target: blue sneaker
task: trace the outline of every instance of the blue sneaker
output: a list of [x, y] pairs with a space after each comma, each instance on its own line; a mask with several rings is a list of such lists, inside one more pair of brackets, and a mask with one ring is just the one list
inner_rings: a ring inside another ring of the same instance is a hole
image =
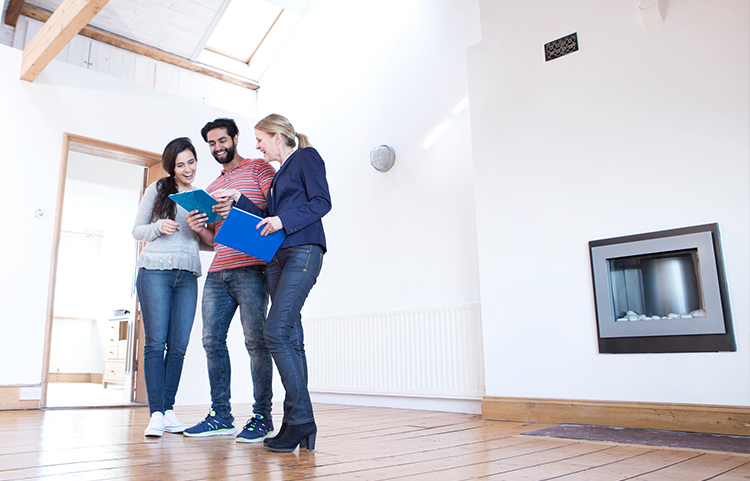
[[192, 427], [185, 429], [183, 433], [185, 436], [192, 437], [230, 436], [236, 434], [237, 430], [234, 424], [234, 419], [231, 415], [227, 418], [218, 415], [212, 410], [206, 418], [198, 424]]
[[236, 442], [253, 443], [260, 442], [274, 431], [272, 420], [264, 418], [261, 414], [254, 414], [248, 421], [244, 427], [243, 431], [237, 436]]

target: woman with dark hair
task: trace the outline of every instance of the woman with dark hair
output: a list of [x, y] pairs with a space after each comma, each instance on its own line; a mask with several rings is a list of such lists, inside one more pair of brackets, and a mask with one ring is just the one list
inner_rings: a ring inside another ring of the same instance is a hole
[[144, 434], [148, 436], [162, 436], [163, 432], [181, 433], [187, 426], [180, 422], [173, 411], [173, 407], [196, 309], [197, 297], [197, 279], [201, 274], [199, 250], [213, 250], [213, 234], [206, 228], [199, 235], [188, 226], [188, 218], [198, 212], [189, 213], [169, 199], [169, 195], [190, 190], [196, 173], [197, 159], [195, 148], [187, 137], [173, 139], [166, 147], [162, 156], [162, 169], [169, 174], [147, 188], [140, 203], [132, 234], [136, 240], [148, 242], [138, 259], [137, 293], [140, 302], [145, 335], [144, 367], [150, 414], [150, 422]]
[[287, 234], [275, 256], [266, 266], [269, 291], [272, 303], [264, 328], [264, 338], [275, 362], [286, 392], [282, 425], [278, 435], [264, 440], [265, 445], [270, 451], [293, 452], [298, 446], [314, 451], [317, 430], [307, 385], [308, 377], [301, 318], [301, 309], [320, 272], [326, 247], [326, 242], [321, 218], [332, 209], [324, 162], [305, 135], [296, 132], [290, 122], [283, 116], [271, 114], [254, 126], [258, 150], [262, 151], [266, 161], [278, 161], [281, 165], [268, 192], [267, 207], [263, 210], [236, 191], [215, 192], [214, 197], [228, 199], [214, 208], [226, 214], [232, 201], [236, 202], [236, 207], [265, 218], [256, 226], [264, 236], [283, 229]]

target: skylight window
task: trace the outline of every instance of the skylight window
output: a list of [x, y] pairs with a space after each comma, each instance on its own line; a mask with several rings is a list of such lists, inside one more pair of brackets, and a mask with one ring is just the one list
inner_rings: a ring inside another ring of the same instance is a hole
[[311, 0], [222, 0], [227, 6], [224, 12], [217, 13], [220, 17], [215, 26], [204, 46], [197, 50], [197, 56], [193, 60], [219, 70], [258, 82], [269, 67], [287, 39], [301, 19], [310, 4]]
[[205, 50], [228, 57], [248, 65], [261, 45], [283, 13], [283, 9], [265, 0], [236, 0], [231, 2], [213, 32], [206, 45]]

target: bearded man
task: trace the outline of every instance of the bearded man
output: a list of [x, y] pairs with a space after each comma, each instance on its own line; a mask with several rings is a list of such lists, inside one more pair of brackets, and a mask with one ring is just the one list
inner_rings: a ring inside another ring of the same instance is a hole
[[[198, 424], [185, 430], [183, 434], [189, 437], [231, 436], [237, 433], [231, 410], [231, 367], [226, 340], [229, 327], [238, 307], [247, 350], [250, 356], [254, 398], [253, 415], [236, 438], [238, 442], [260, 442], [274, 431], [271, 414], [272, 406], [272, 359], [264, 340], [263, 331], [268, 305], [268, 286], [266, 276], [266, 262], [214, 242], [215, 256], [207, 274], [202, 296], [203, 346], [206, 353], [212, 403], [208, 416]], [[207, 191], [223, 204], [235, 192], [239, 192], [264, 209], [275, 171], [264, 159], [242, 158], [237, 151], [239, 132], [233, 119], [220, 118], [206, 124], [201, 131], [202, 138], [208, 143], [212, 155], [224, 167], [218, 178], [209, 185]], [[223, 222], [207, 225], [204, 218], [199, 217], [189, 225], [193, 230], [210, 229], [218, 233]]]

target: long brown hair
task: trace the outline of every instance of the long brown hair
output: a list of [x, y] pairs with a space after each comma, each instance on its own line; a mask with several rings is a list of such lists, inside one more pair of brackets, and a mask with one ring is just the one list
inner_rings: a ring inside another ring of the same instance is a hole
[[152, 222], [161, 219], [168, 219], [175, 220], [176, 214], [176, 205], [168, 196], [177, 193], [178, 189], [175, 177], [175, 167], [177, 155], [186, 150], [190, 150], [197, 162], [197, 156], [196, 151], [190, 139], [186, 137], [180, 137], [169, 142], [165, 148], [162, 157], [162, 169], [170, 175], [160, 179], [157, 183], [157, 194], [154, 201], [151, 217]]

